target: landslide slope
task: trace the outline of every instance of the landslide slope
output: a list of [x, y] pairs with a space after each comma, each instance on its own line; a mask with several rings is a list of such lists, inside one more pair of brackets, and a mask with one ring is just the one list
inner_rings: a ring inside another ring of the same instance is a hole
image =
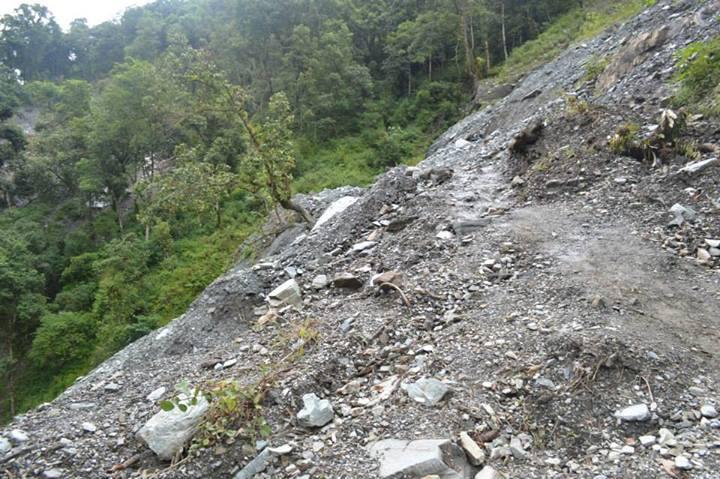
[[[529, 74], [508, 96], [461, 121], [438, 140], [418, 168], [395, 168], [366, 190], [341, 190], [301, 199], [317, 217], [340, 197], [355, 196], [358, 201], [311, 231], [277, 222], [252, 246], [259, 260], [242, 262], [212, 284], [182, 317], [121, 351], [53, 401], [17, 418], [0, 433], [7, 438], [18, 428], [29, 436], [0, 458], [0, 473], [8, 477], [231, 478], [259, 452], [232, 440], [179, 457], [173, 465], [160, 462], [134, 434], [160, 407], [145, 397], [164, 386], [166, 399], [181, 380], [204, 389], [226, 379], [263, 387], [262, 414], [271, 428], [271, 445], [291, 444], [293, 451], [269, 463], [255, 478], [380, 478], [378, 461], [366, 447], [381, 439], [456, 439], [465, 430], [486, 448], [488, 463], [507, 477], [720, 478], [720, 422], [710, 414], [720, 398], [720, 260], [701, 255], [720, 234], [720, 167], [711, 167], [694, 176], [675, 174], [689, 159], [670, 152], [656, 165], [611, 153], [606, 142], [620, 124], [634, 122], [650, 135], [671, 92], [676, 50], [719, 34], [720, 1], [661, 1], [637, 17], [567, 51], [556, 60]], [[307, 392], [331, 400], [336, 414], [331, 424], [310, 431], [295, 419]], [[431, 377], [446, 383], [451, 392], [434, 407], [417, 403], [400, 385]], [[302, 304], [264, 316], [267, 295], [292, 275], [302, 288]], [[720, 124], [695, 116], [684, 133], [686, 140], [720, 145]], [[344, 272], [354, 274], [364, 285], [355, 289], [311, 286], [316, 277]], [[369, 283], [375, 273], [399, 271], [409, 306], [396, 290], [382, 291]], [[614, 412], [638, 403], [648, 405], [652, 417], [640, 422], [619, 422]], [[695, 212], [693, 220], [669, 226], [675, 202]], [[544, 126], [521, 148], [509, 148], [518, 134], [540, 123]], [[595, 79], [585, 73], [601, 57], [609, 66]], [[657, 447], [641, 444], [639, 437], [654, 436]], [[711, 147], [701, 159], [716, 157]]]

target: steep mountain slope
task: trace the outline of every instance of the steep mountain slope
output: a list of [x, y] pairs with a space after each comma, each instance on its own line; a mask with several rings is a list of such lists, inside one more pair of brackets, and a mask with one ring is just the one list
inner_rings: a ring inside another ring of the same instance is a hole
[[[659, 155], [659, 166], [611, 153], [606, 141], [622, 123], [635, 122], [648, 133], [657, 129], [659, 110], [666, 105], [677, 49], [720, 33], [719, 1], [664, 1], [586, 44], [575, 46], [525, 78], [507, 97], [461, 121], [440, 138], [418, 168], [396, 168], [381, 176], [369, 190], [337, 190], [301, 200], [317, 216], [341, 198], [358, 197], [351, 205], [311, 231], [294, 226], [269, 225], [284, 232], [250, 245], [260, 260], [241, 263], [211, 285], [182, 317], [120, 352], [52, 402], [18, 418], [0, 433], [14, 444], [0, 459], [0, 470], [9, 477], [251, 477], [244, 468], [255, 456], [268, 462], [256, 477], [360, 478], [391, 477], [472, 477], [480, 469], [459, 456], [448, 459], [457, 448], [425, 443], [435, 461], [404, 469], [426, 457], [412, 444], [383, 455], [384, 440], [457, 440], [464, 431], [483, 447], [484, 462], [508, 477], [674, 477], [719, 478], [720, 465], [720, 420], [716, 419], [720, 384], [720, 259], [709, 255], [720, 236], [720, 168], [712, 166], [695, 175], [677, 174], [688, 160], [677, 154]], [[206, 390], [225, 378], [265, 391], [263, 414], [271, 429], [271, 446], [291, 445], [292, 451], [244, 447], [231, 440], [178, 457], [172, 465], [159, 461], [135, 435], [182, 380]], [[319, 428], [307, 428], [296, 417], [308, 392], [329, 400], [335, 411], [333, 422]], [[266, 315], [266, 296], [292, 276], [302, 288], [302, 300]], [[704, 143], [720, 144], [720, 124], [692, 117], [685, 135]], [[450, 389], [436, 405], [412, 400], [424, 386], [421, 378], [437, 378], [433, 392]], [[369, 284], [376, 273], [401, 272], [400, 291]], [[609, 66], [596, 78], [587, 77], [587, 66], [606, 55]], [[359, 278], [326, 286], [317, 278], [345, 272]], [[674, 203], [685, 207], [678, 213], [668, 213]], [[700, 160], [716, 158], [711, 147]]]

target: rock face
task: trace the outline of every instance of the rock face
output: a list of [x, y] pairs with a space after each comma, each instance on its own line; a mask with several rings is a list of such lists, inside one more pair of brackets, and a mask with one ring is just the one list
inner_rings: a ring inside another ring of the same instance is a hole
[[169, 411], [161, 411], [155, 414], [137, 433], [138, 438], [145, 442], [152, 451], [156, 453], [159, 458], [165, 460], [171, 460], [185, 445], [192, 436], [203, 417], [209, 408], [209, 402], [200, 394], [197, 399], [197, 404], [191, 405], [186, 400], [187, 410], [183, 413], [177, 406]]
[[424, 440], [408, 441], [392, 439], [387, 439], [375, 443], [370, 446], [370, 453], [381, 461], [379, 474], [381, 478], [393, 477], [397, 475], [406, 475], [402, 477], [421, 478], [434, 475], [442, 479], [471, 479], [471, 469], [467, 463], [464, 451], [448, 440]]
[[321, 427], [333, 420], [334, 412], [331, 402], [327, 400], [321, 400], [314, 394], [305, 394], [303, 398], [304, 407], [297, 415], [298, 422], [302, 425], [308, 427]]

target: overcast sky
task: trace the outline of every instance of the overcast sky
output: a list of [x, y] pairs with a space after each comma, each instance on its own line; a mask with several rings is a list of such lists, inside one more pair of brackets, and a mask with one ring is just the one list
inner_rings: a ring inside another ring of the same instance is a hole
[[63, 29], [67, 29], [71, 21], [77, 18], [86, 18], [91, 26], [115, 18], [124, 11], [127, 7], [141, 5], [149, 2], [151, 0], [0, 0], [0, 16], [8, 13], [12, 13], [14, 9], [23, 3], [33, 4], [38, 3], [47, 6]]

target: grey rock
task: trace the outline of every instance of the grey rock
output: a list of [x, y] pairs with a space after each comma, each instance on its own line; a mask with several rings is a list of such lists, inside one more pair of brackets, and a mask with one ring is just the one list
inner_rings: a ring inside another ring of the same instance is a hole
[[12, 449], [12, 445], [8, 439], [0, 436], [0, 454], [4, 454], [11, 450]]
[[42, 475], [43, 478], [50, 479], [57, 479], [65, 477], [65, 475], [63, 471], [59, 469], [55, 468], [51, 469], [49, 469], [44, 471]]
[[300, 287], [295, 279], [290, 279], [285, 282], [273, 290], [268, 296], [269, 303], [273, 307], [281, 307], [287, 305], [298, 305], [302, 304], [302, 299]]
[[535, 385], [539, 387], [542, 387], [550, 389], [554, 389], [556, 387], [555, 386], [554, 382], [549, 379], [542, 377], [535, 379]]
[[712, 405], [710, 404], [705, 404], [701, 407], [700, 411], [702, 416], [706, 418], [711, 419], [716, 418], [718, 415], [717, 409]]
[[705, 241], [707, 245], [711, 248], [720, 248], [720, 239], [706, 239]]
[[302, 410], [298, 412], [297, 417], [300, 424], [307, 427], [321, 427], [332, 421], [334, 414], [334, 410], [330, 401], [320, 399], [313, 393], [303, 395], [303, 400], [304, 406]]
[[272, 455], [268, 448], [265, 448], [251, 461], [235, 475], [233, 479], [250, 479], [264, 470], [271, 459]]
[[464, 431], [460, 433], [460, 444], [463, 449], [467, 455], [472, 465], [479, 466], [485, 462], [486, 456], [484, 450]]
[[30, 439], [29, 438], [28, 434], [24, 431], [19, 429], [13, 429], [12, 431], [11, 429], [9, 436], [10, 440], [16, 443], [22, 443], [26, 442]]
[[476, 474], [474, 479], [501, 479], [502, 476], [491, 466], [486, 466]]
[[522, 441], [517, 437], [512, 437], [510, 444], [510, 450], [512, 454], [515, 459], [523, 459], [527, 456], [523, 446]]
[[312, 287], [317, 290], [319, 290], [325, 288], [329, 283], [328, 277], [325, 275], [318, 275], [313, 279], [312, 283]]
[[697, 251], [697, 259], [700, 261], [709, 261], [713, 258], [709, 251], [703, 248], [698, 248]]
[[658, 432], [659, 436], [658, 442], [661, 446], [668, 447], [674, 447], [677, 443], [673, 433], [669, 430], [665, 428], [661, 428]]
[[669, 211], [674, 215], [675, 220], [679, 219], [681, 224], [685, 221], [691, 222], [695, 220], [697, 214], [692, 208], [683, 206], [677, 203], [671, 207]]
[[637, 404], [625, 408], [616, 412], [615, 415], [617, 418], [627, 422], [636, 422], [647, 421], [651, 416], [648, 406], [645, 404]]
[[192, 406], [187, 398], [181, 400], [187, 405], [187, 409], [184, 413], [177, 407], [169, 411], [161, 411], [155, 414], [137, 433], [137, 437], [143, 441], [163, 460], [171, 460], [183, 447], [192, 436], [210, 406], [203, 395], [198, 395], [196, 404]]
[[455, 235], [450, 231], [444, 230], [445, 231], [441, 231], [436, 234], [436, 238], [443, 240], [450, 240], [454, 239]]
[[362, 287], [363, 283], [356, 276], [351, 273], [346, 272], [342, 272], [336, 274], [333, 279], [333, 286], [337, 288], [357, 289]]
[[70, 403], [67, 407], [72, 410], [78, 410], [93, 409], [96, 407], [96, 403], [90, 402], [76, 402], [74, 403]]
[[505, 446], [500, 446], [491, 448], [490, 459], [493, 460], [497, 460], [504, 459], [508, 458], [512, 456], [512, 451], [509, 447]]
[[433, 406], [439, 403], [449, 391], [449, 387], [439, 380], [432, 378], [422, 378], [414, 383], [406, 383], [401, 386], [409, 395], [414, 400], [428, 406]]
[[371, 455], [379, 459], [380, 463], [379, 477], [384, 478], [400, 476], [405, 477], [421, 477], [436, 475], [442, 479], [468, 479], [471, 475], [471, 470], [462, 449], [446, 439], [434, 440], [430, 439], [411, 441], [392, 439], [387, 439], [372, 444], [369, 448]]
[[122, 387], [122, 386], [116, 383], [109, 383], [104, 386], [104, 390], [110, 392], [115, 392], [119, 391]]
[[148, 401], [153, 402], [157, 401], [164, 395], [166, 391], [166, 387], [159, 387], [150, 393], [146, 398]]
[[640, 443], [644, 446], [647, 447], [651, 446], [656, 443], [656, 437], [653, 435], [643, 435], [638, 438]]
[[697, 174], [710, 167], [720, 165], [720, 159], [716, 158], [710, 158], [708, 159], [696, 161], [689, 163], [682, 168], [678, 170], [677, 174], [680, 175], [692, 176]]

